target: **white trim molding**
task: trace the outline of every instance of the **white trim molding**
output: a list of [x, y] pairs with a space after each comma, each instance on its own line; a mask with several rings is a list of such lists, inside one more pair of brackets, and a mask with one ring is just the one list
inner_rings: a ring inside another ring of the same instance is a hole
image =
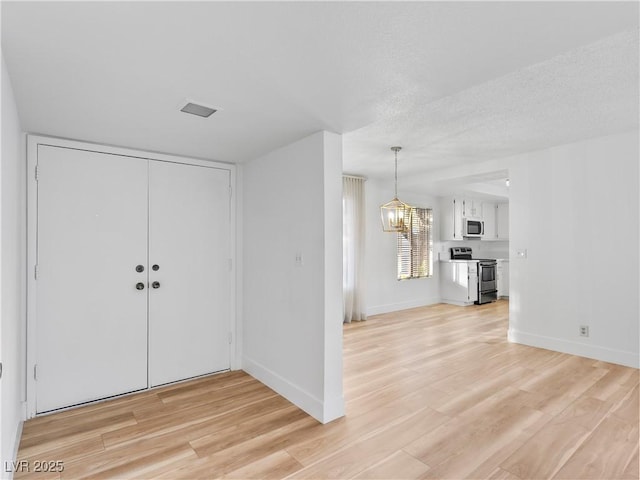
[[266, 385], [306, 412], [317, 420], [322, 423], [327, 423], [344, 415], [344, 400], [341, 398], [332, 400], [326, 404], [321, 400], [306, 391], [302, 388], [279, 375], [258, 362], [245, 356], [242, 363], [244, 371], [262, 383]]
[[509, 342], [555, 351], [622, 365], [634, 368], [640, 368], [640, 359], [637, 353], [611, 349], [595, 345], [591, 345], [567, 340], [523, 332], [510, 328], [508, 331], [508, 338]]
[[430, 299], [419, 300], [374, 306], [367, 307], [367, 316], [371, 316], [381, 314], [414, 308], [432, 305], [442, 303], [441, 298], [428, 298]]

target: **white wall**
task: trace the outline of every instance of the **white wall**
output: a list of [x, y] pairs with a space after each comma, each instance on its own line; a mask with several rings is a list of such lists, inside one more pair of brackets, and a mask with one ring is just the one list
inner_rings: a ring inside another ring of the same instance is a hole
[[[639, 355], [639, 191], [639, 138], [637, 132], [594, 139], [510, 158], [510, 323], [509, 338], [516, 342], [637, 367]], [[590, 338], [579, 337], [579, 325], [587, 325], [590, 329]], [[527, 249], [527, 259], [517, 258], [515, 251]]]
[[1, 113], [2, 117], [1, 134], [2, 141], [0, 170], [1, 188], [1, 241], [0, 254], [1, 284], [0, 293], [1, 313], [0, 326], [0, 356], [3, 366], [3, 373], [1, 381], [0, 405], [1, 455], [3, 477], [11, 476], [11, 472], [5, 472], [5, 463], [14, 460], [23, 417], [22, 401], [24, 397], [24, 342], [25, 308], [26, 216], [25, 197], [26, 173], [23, 136], [8, 72], [2, 57]]
[[[327, 132], [320, 132], [243, 165], [243, 326], [243, 369], [284, 396], [322, 422], [326, 422], [343, 415], [342, 380], [342, 299], [341, 292], [342, 260], [341, 235], [342, 223], [341, 200], [341, 137]], [[298, 255], [302, 255], [302, 265], [295, 263]]]
[[366, 231], [365, 244], [365, 251], [366, 311], [368, 315], [372, 315], [432, 304], [440, 302], [438, 253], [439, 249], [439, 207], [438, 198], [427, 194], [403, 193], [399, 191], [399, 197], [402, 201], [418, 207], [433, 208], [434, 220], [434, 277], [397, 281], [397, 237], [394, 233], [383, 232], [380, 217], [380, 206], [391, 200], [394, 194], [392, 179], [385, 183], [370, 178], [365, 184]]
[[343, 349], [342, 341], [343, 309], [342, 290], [343, 267], [342, 259], [343, 249], [342, 228], [343, 224], [342, 207], [342, 136], [324, 132], [324, 262], [325, 266], [324, 279], [324, 396], [322, 421], [327, 422], [344, 415], [343, 378]]

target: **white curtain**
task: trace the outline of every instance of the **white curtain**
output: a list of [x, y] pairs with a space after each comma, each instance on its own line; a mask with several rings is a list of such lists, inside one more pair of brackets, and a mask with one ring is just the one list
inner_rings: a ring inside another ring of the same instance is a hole
[[343, 288], [344, 322], [367, 320], [364, 308], [364, 276], [363, 272], [364, 264], [365, 214], [364, 185], [364, 179], [355, 177], [344, 176], [343, 181]]

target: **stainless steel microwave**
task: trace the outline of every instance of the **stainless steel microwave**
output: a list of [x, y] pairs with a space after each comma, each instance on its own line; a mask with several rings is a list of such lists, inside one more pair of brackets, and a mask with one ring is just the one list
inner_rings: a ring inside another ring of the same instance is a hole
[[482, 220], [470, 218], [463, 218], [463, 237], [482, 237], [484, 234], [484, 223]]

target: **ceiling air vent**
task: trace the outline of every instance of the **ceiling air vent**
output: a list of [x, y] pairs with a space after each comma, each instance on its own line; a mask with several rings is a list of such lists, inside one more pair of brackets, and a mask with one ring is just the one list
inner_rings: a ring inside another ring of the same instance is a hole
[[214, 108], [200, 104], [194, 102], [189, 100], [184, 103], [180, 111], [191, 114], [206, 118], [210, 116], [218, 110]]

